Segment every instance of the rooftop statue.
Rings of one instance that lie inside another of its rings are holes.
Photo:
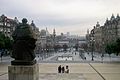
[[[23,18],[22,21],[23,22],[19,24],[16,28],[12,35],[14,41],[13,46],[12,58],[16,59],[10,63],[13,65],[32,65],[36,63],[34,49],[35,49],[35,45],[36,39],[34,34],[31,28],[27,23],[27,19],[25,18]]]

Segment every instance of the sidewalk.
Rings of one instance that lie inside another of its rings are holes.
[[[84,60],[80,57],[79,52],[77,52],[75,53],[77,54],[73,53],[73,57],[74,61],[82,61]]]
[[[101,54],[97,53],[96,53],[93,54],[94,58],[93,56],[94,61],[105,62],[120,62],[120,56],[117,56],[113,54],[111,54],[111,58],[108,54],[104,54],[104,57],[102,59]],[[87,54],[89,53],[84,53],[87,61],[91,61],[92,57],[91,53]]]
[[[0,57],[0,62],[8,62],[8,63],[12,61],[13,59],[9,56],[3,56],[2,59]]]

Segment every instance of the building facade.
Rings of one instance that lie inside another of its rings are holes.
[[[1,31],[4,35],[5,33],[5,36],[10,37],[12,40],[12,34],[19,22],[17,19],[17,17],[16,17],[13,19],[9,18],[3,14],[3,15],[0,16],[0,33]]]
[[[65,44],[69,47],[74,47],[77,43],[79,46],[79,47],[84,44],[86,44],[86,38],[83,36],[71,35],[69,34],[68,36],[68,31],[66,36],[66,34],[62,34],[55,37],[57,38],[56,41],[57,39],[57,44],[61,46],[63,46]]]
[[[39,53],[41,48],[40,36],[40,32],[38,27],[36,27],[35,23],[33,21],[33,19],[30,25],[30,26],[32,29],[35,35],[33,36],[35,36],[37,40],[36,43],[36,47],[34,51],[36,52],[34,53]]]
[[[115,42],[119,37],[120,39],[120,17],[118,13],[116,17],[112,14],[111,18],[109,19],[107,18],[103,26],[99,26],[101,25],[97,22],[96,26],[94,26],[94,27],[91,31],[93,30],[94,32],[93,36],[94,34],[94,48],[95,50],[94,51],[102,53],[103,52],[105,52],[105,46],[110,43],[113,42]],[[91,43],[89,43],[91,39],[91,38],[90,34],[91,36],[91,33],[86,35],[88,41],[86,42],[89,44]],[[89,39],[88,37],[89,34]]]
[[[94,48],[96,52],[101,52],[101,51],[102,43],[101,45],[102,41],[102,28],[99,23],[98,21],[96,25],[94,28]]]
[[[40,39],[41,47],[41,51],[51,51],[52,50],[54,45],[53,40],[53,35],[49,33],[49,32],[46,27],[46,31],[45,29],[42,29],[40,32]]]

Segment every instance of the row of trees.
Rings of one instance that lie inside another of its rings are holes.
[[[60,49],[64,49],[62,50],[67,51],[68,45],[66,44],[62,45],[64,46],[59,45],[55,45],[54,48],[55,52],[56,52]]]
[[[12,46],[13,40],[12,40],[8,37],[7,37],[2,33],[0,31],[0,49],[4,49],[11,50]]]
[[[118,56],[120,52],[120,39],[115,40],[117,41],[107,44],[107,46],[105,48],[105,52],[109,54],[109,55],[113,53],[114,53]]]

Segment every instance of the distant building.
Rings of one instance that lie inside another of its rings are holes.
[[[120,19],[119,15],[117,15],[116,19],[112,13],[112,15],[109,21],[107,18],[106,23],[105,21],[103,28],[102,26],[103,30],[103,35],[104,43],[106,44],[116,41],[119,37],[120,39]]]
[[[40,32],[38,27],[36,27],[35,22],[34,24],[33,19],[30,25],[34,33],[37,40],[36,43],[35,53],[39,53],[41,48],[40,36]]]
[[[0,32],[4,33],[6,37],[7,36],[10,37],[12,40],[12,34],[19,22],[16,16],[15,19],[8,18],[8,17],[3,14],[3,15],[0,16]]]
[[[80,47],[83,43],[86,43],[86,39],[85,41],[86,38],[81,36],[74,35],[70,35],[70,33],[68,34],[67,35],[62,33],[61,35],[56,36],[57,40],[57,44],[63,46],[65,44],[69,47],[73,47],[77,44],[79,44]]]
[[[46,27],[46,30],[44,29],[43,28],[40,32],[40,37],[41,49],[47,49],[47,47],[51,47],[52,49],[56,46],[58,45],[62,47],[65,43],[68,47],[74,47],[77,43],[80,47],[82,44],[86,44],[86,38],[83,36],[84,37],[75,35],[70,35],[70,34],[68,31],[67,34],[60,33],[62,34],[60,35],[56,35],[56,31],[57,30],[53,29],[53,33],[51,35],[47,29]]]
[[[102,42],[102,28],[99,23],[98,21],[96,25],[94,28],[94,47],[96,52],[101,52]]]
[[[108,18],[106,20],[103,26],[99,26],[101,25],[97,22],[96,26],[90,31],[92,31],[93,29],[94,33],[94,48],[95,50],[94,51],[100,52],[104,52],[105,50],[105,46],[110,43],[115,42],[119,37],[120,39],[120,17],[118,13],[116,17],[115,17],[113,13],[111,17],[109,21]],[[91,34],[92,33],[88,34],[87,33],[87,37],[86,35],[88,41],[86,42],[90,42],[91,38],[91,35],[90,37]],[[88,36],[88,35],[89,35],[89,39]]]
[[[49,47],[54,45],[51,43],[53,42],[52,37],[52,36],[48,31],[46,27],[46,31],[45,29],[42,29],[40,32],[40,38],[41,48],[44,49],[46,49],[49,45]]]

